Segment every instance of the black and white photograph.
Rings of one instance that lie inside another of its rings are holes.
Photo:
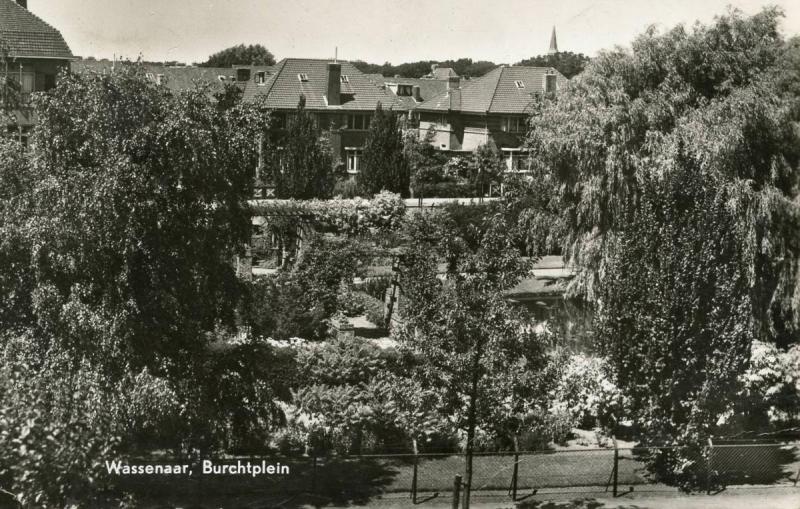
[[[795,0],[402,0],[0,0],[0,509],[800,509],[800,3]]]

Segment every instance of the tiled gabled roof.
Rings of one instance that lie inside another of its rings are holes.
[[[368,78],[380,86],[387,86],[391,91],[391,84],[418,86],[420,87],[420,95],[423,102],[440,94],[446,90],[448,83],[447,81],[418,78],[392,77],[385,77],[380,74],[366,74]],[[419,104],[414,100],[412,96],[397,96],[397,99],[403,103],[405,109],[410,110],[415,108]]]
[[[546,74],[555,74],[557,78],[557,88],[563,88],[568,83],[567,79],[554,68],[518,66],[509,67],[501,66],[478,78],[465,82],[459,89],[447,91],[417,106],[417,109],[425,111],[458,111],[464,113],[484,114],[489,113],[522,114],[529,113],[529,108],[536,95],[543,93]]]
[[[459,77],[459,76],[454,69],[447,67],[437,67],[430,73],[425,77],[426,79],[441,80],[447,81],[451,77]]]
[[[341,94],[341,105],[329,106],[325,97],[327,93],[327,65],[331,61],[324,59],[285,58],[274,66],[274,73],[263,86],[251,82],[247,84],[244,93],[244,100],[251,100],[259,96],[267,96],[267,106],[276,109],[296,109],[301,93],[306,99],[306,108],[310,110],[323,110],[332,109],[374,111],[379,101],[384,109],[405,110],[404,105],[392,92],[382,87],[359,70],[349,62],[341,61],[341,74],[348,76],[348,83],[342,83]],[[301,74],[307,76],[307,81],[300,81],[297,76]]]
[[[10,57],[23,58],[73,59],[71,51],[59,31],[42,20],[26,9],[20,6],[13,0],[0,0],[0,51],[6,50]]]
[[[75,73],[91,73],[106,74],[112,72],[114,66],[133,65],[140,65],[148,76],[155,80],[158,75],[164,75],[164,84],[173,91],[177,91],[193,89],[197,85],[210,85],[212,92],[221,91],[226,83],[236,83],[236,68],[246,67],[251,70],[250,81],[254,81],[257,73],[263,71],[269,77],[274,71],[272,66],[241,66],[225,68],[189,66],[168,66],[156,64],[140,64],[136,62],[114,62],[105,60],[79,60],[71,62],[71,70]]]

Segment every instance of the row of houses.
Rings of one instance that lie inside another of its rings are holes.
[[[334,155],[345,163],[348,172],[357,173],[371,117],[379,105],[406,117],[409,125],[417,128],[421,137],[428,137],[437,149],[454,154],[470,152],[491,139],[504,153],[508,171],[524,170],[521,148],[528,118],[536,101],[546,94],[555,93],[567,83],[567,79],[553,67],[501,66],[481,77],[469,79],[460,76],[451,68],[434,66],[426,77],[418,78],[388,77],[360,72],[352,63],[333,59],[285,58],[273,66],[239,66],[232,68],[173,67],[144,64],[147,77],[155,82],[176,90],[188,88],[199,82],[221,89],[227,84],[234,84],[242,89],[244,100],[262,99],[275,113],[274,131],[277,138],[283,133],[302,96],[306,99],[306,109],[315,119],[319,129],[329,131]],[[4,51],[6,81],[16,82],[24,96],[54,87],[57,74],[65,68],[75,72],[112,72],[117,62],[75,59],[60,32],[27,10],[27,0],[0,0],[0,51]],[[16,114],[14,133],[24,139],[35,120],[32,112],[22,107]],[[557,51],[554,33],[549,52]]]

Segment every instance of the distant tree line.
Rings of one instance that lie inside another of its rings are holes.
[[[262,44],[249,45],[239,44],[211,55],[205,62],[196,64],[201,67],[229,67],[233,65],[274,65],[276,61],[274,55],[266,48]]]
[[[400,64],[395,66],[388,62],[381,64],[373,64],[359,60],[352,62],[359,70],[365,73],[381,74],[385,76],[393,76],[397,75],[408,78],[420,78],[430,73],[432,65],[436,64],[440,67],[450,67],[460,76],[471,77],[480,77],[500,65],[490,61],[474,61],[470,58],[460,58],[456,60],[446,60],[440,61],[426,60]],[[548,66],[553,67],[569,78],[581,72],[590,59],[581,53],[561,52],[550,55],[541,55],[522,60],[513,65],[542,66]]]

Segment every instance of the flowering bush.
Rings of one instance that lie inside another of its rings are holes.
[[[750,366],[739,378],[740,388],[735,406],[720,418],[720,424],[728,424],[731,432],[761,430],[778,427],[787,427],[795,425],[800,421],[800,345],[796,345],[784,352],[773,344],[755,341],[751,348]]]
[[[597,426],[613,426],[622,420],[626,403],[626,399],[614,382],[610,375],[605,359],[579,354],[570,356],[562,371],[559,383],[552,395],[552,407],[568,412],[572,417],[577,426],[586,429],[590,429]]]
[[[325,230],[348,235],[361,235],[375,231],[391,231],[398,228],[405,212],[405,205],[400,195],[384,191],[375,195],[371,200],[360,198],[347,199],[337,198],[330,200],[290,200],[262,202],[254,207],[254,213],[272,217],[279,215],[296,218],[294,222],[303,222],[321,230]]]

